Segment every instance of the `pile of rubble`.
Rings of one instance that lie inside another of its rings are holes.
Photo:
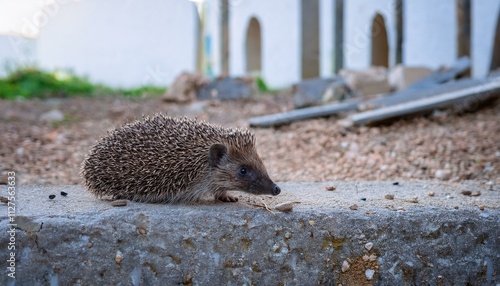
[[[348,117],[340,122],[344,125],[360,125],[373,124],[404,116],[431,112],[437,109],[454,107],[467,111],[474,111],[479,105],[500,94],[500,76],[492,74],[489,78],[476,79],[465,77],[470,71],[470,60],[466,57],[459,59],[452,67],[444,67],[434,71],[421,67],[406,67],[399,65],[389,72],[383,67],[373,67],[363,71],[347,70],[341,70],[338,76],[326,79],[322,78],[309,80],[296,84],[293,88],[295,110],[289,112],[257,117],[250,119],[250,125],[256,127],[267,127],[285,124],[300,120],[334,115],[349,112]]]

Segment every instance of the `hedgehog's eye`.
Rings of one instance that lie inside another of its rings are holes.
[[[242,166],[239,170],[239,173],[242,175],[246,175],[248,172],[247,168],[243,167]]]

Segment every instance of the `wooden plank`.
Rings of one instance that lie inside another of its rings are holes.
[[[333,104],[321,106],[307,108],[294,110],[289,112],[274,114],[251,118],[249,121],[250,126],[255,127],[268,127],[280,125],[290,123],[294,121],[327,116],[341,112],[357,110],[358,102],[354,102],[350,101],[352,102],[348,102],[337,104]]]
[[[432,110],[436,108],[444,107],[476,97],[479,100],[486,99],[483,97],[498,96],[500,93],[500,79],[494,79],[494,80],[480,85],[467,88],[430,97],[381,108],[351,115],[349,119],[353,124],[362,125],[374,123],[406,115]]]

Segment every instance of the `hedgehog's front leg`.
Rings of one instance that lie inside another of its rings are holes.
[[[225,191],[220,193],[219,193],[215,196],[217,200],[219,200],[223,202],[237,202],[239,198],[231,196]]]

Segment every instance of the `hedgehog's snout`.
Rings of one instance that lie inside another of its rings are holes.
[[[277,185],[275,185],[272,190],[272,195],[275,195],[273,196],[280,194],[281,190],[279,186]]]

